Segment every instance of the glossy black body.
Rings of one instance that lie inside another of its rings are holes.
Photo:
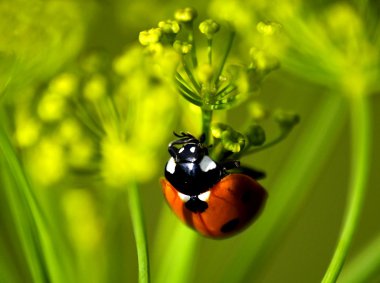
[[[180,193],[191,196],[196,196],[208,190],[222,179],[226,174],[224,168],[211,159],[208,155],[207,147],[204,146],[201,141],[188,134],[184,134],[180,135],[176,135],[180,138],[168,144],[168,150],[173,159],[169,160],[165,168],[165,177]],[[171,170],[167,170],[169,166]]]

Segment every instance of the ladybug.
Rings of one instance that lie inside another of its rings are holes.
[[[252,177],[254,170],[242,168],[238,161],[230,161],[220,165],[208,155],[208,147],[203,144],[204,138],[198,139],[188,133],[174,134],[179,138],[169,144],[168,149],[171,156],[165,167],[165,177],[160,180],[166,200],[174,213],[178,216],[180,220],[206,237],[217,238],[225,238],[233,235],[245,228],[259,215],[265,203],[267,196],[266,190]],[[239,173],[228,172],[234,169]]]

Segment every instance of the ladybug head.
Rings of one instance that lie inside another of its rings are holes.
[[[202,159],[206,155],[208,155],[208,151],[207,147],[203,144],[204,138],[203,134],[199,140],[192,135],[191,134],[182,132],[181,134],[173,133],[178,139],[169,143],[168,150],[170,154],[175,160],[176,163],[194,163]]]

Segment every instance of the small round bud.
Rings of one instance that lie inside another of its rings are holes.
[[[240,152],[242,148],[243,148],[245,144],[245,140],[244,135],[243,135],[236,131],[232,129],[232,127],[222,123],[216,123],[211,126],[211,133],[214,138],[219,139],[220,139],[224,149],[234,153]]]
[[[207,38],[210,39],[212,38],[214,34],[218,32],[220,28],[220,25],[213,20],[212,19],[208,19],[200,23],[199,28],[200,32],[206,35]]]
[[[262,49],[256,47],[252,47],[250,50],[251,66],[252,64],[251,69],[252,68],[263,71],[270,71],[275,69],[279,67],[279,63],[278,60],[267,52]]]
[[[234,131],[233,129],[229,129],[229,130],[224,131],[221,138],[223,147],[227,150],[233,152],[233,153],[237,153],[241,151],[245,144],[245,139],[243,135],[238,132]]]
[[[263,144],[264,143],[266,139],[266,135],[264,129],[259,125],[255,124],[250,126],[246,135],[248,139],[250,144],[255,146],[259,146]]]
[[[52,80],[49,84],[49,90],[60,94],[64,96],[69,96],[75,92],[77,88],[78,84],[78,78],[73,74],[67,73],[63,73],[57,77]]]
[[[277,32],[281,29],[281,25],[279,23],[273,22],[262,22],[262,21],[258,23],[256,27],[258,32],[261,34],[270,36],[276,33]]]
[[[105,77],[99,74],[96,74],[88,81],[84,84],[83,93],[84,97],[89,100],[95,102],[101,98],[106,94],[107,90],[107,82]]]
[[[211,133],[214,138],[219,139],[222,137],[223,132],[227,130],[231,130],[231,127],[225,124],[221,123],[213,123],[211,127]]]
[[[279,125],[280,127],[284,129],[289,130],[297,124],[298,124],[300,120],[300,116],[297,114],[293,112],[288,112],[281,110],[277,110],[274,116],[275,120]]]
[[[160,40],[162,33],[160,28],[152,28],[152,29],[140,32],[139,35],[139,41],[143,46],[147,46],[151,44],[158,43]]]
[[[186,54],[190,53],[191,49],[192,49],[192,45],[191,44],[187,42],[183,42],[178,40],[176,40],[173,45],[174,49],[181,54],[185,55]]]
[[[160,21],[158,24],[159,29],[160,28],[163,33],[170,34],[177,34],[180,30],[180,26],[178,22],[173,20],[168,20],[164,21]]]
[[[175,12],[174,16],[177,21],[185,23],[189,23],[193,21],[197,16],[198,15],[196,10],[194,8],[188,7],[186,8],[179,9]]]
[[[161,54],[162,54],[164,48],[162,44],[160,43],[153,43],[149,45],[148,45],[146,49],[147,53],[152,55]]]

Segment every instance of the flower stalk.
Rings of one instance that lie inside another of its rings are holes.
[[[128,200],[132,223],[134,235],[136,243],[137,253],[138,259],[139,279],[139,283],[150,283],[150,276],[149,261],[147,240],[144,221],[143,213],[139,191],[139,187],[135,182],[127,188]]]
[[[350,97],[351,131],[351,138],[352,142],[351,149],[351,179],[349,183],[349,192],[345,217],[340,234],[338,243],[331,261],[322,281],[324,283],[331,283],[336,282],[343,266],[353,239],[356,230],[358,226],[360,214],[363,206],[366,189],[366,184],[369,170],[370,162],[371,136],[371,122],[369,102],[367,97],[363,95],[358,95]]]
[[[260,58],[266,56],[265,50],[260,49],[260,52],[251,48],[250,53],[250,62],[246,63],[228,64],[235,37],[235,30],[228,25],[226,34],[226,45],[221,48],[213,45],[214,39],[221,29],[221,25],[212,19],[206,19],[199,24],[199,31],[207,41],[205,62],[200,61],[195,51],[197,42],[194,37],[194,21],[198,13],[192,8],[184,8],[175,12],[174,16],[176,21],[168,20],[159,22],[158,27],[140,33],[140,41],[143,46],[150,47],[146,43],[156,44],[161,35],[170,33],[172,45],[166,39],[158,42],[164,47],[173,48],[178,53],[180,58],[175,75],[175,83],[180,94],[191,103],[201,108],[202,117],[201,135],[204,135],[206,144],[215,143],[210,152],[219,162],[227,158],[232,159],[239,159],[244,156],[270,147],[282,141],[290,132],[294,125],[298,123],[299,119],[298,115],[291,113],[281,112],[279,116],[274,116],[275,121],[279,124],[281,132],[279,136],[264,144],[265,138],[265,131],[252,116],[252,122],[244,135],[227,126],[222,136],[211,138],[212,119],[214,110],[229,109],[259,88],[259,84],[265,76],[275,69],[271,64],[261,64],[259,69],[257,65],[258,55]],[[221,55],[219,60],[215,60],[213,55],[219,51]],[[273,27],[267,25],[263,28],[268,29]],[[188,41],[181,41],[182,37]],[[254,80],[257,76],[261,80]]]
[[[233,45],[234,40],[235,36],[235,32],[233,31],[230,32],[229,38],[227,42],[227,47],[220,65],[219,70],[215,78],[215,82],[218,86],[218,84],[220,81],[220,77],[223,71],[227,60]]]
[[[212,113],[212,110],[203,109],[202,107],[202,133],[205,134],[205,144],[208,144],[210,141],[210,132],[212,117],[213,111]]]

